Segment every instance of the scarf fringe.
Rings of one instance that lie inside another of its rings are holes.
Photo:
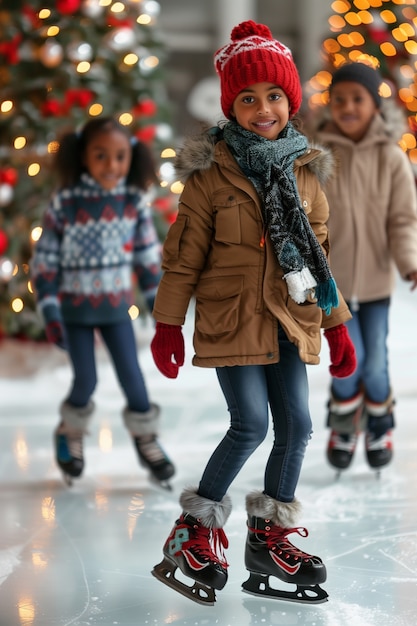
[[[317,305],[322,309],[323,309],[326,315],[330,315],[332,308],[336,308],[339,304],[339,300],[337,287],[334,279],[332,278],[325,282],[318,284],[315,290],[315,294],[317,301]]]

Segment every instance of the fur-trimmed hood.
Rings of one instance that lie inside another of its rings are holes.
[[[178,151],[174,164],[178,178],[183,184],[194,172],[201,172],[209,169],[216,160],[216,146],[221,140],[221,128],[215,128],[198,135],[187,138],[184,143],[182,148]],[[328,181],[334,170],[334,158],[330,150],[317,143],[310,143],[305,155],[296,160],[295,165],[298,166],[306,164],[319,181],[322,186]]]

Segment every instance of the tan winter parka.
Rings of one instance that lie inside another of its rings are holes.
[[[409,273],[417,270],[417,211],[415,179],[408,158],[390,135],[387,124],[381,116],[377,114],[364,138],[356,144],[340,133],[333,123],[328,122],[315,138],[332,150],[336,163],[336,171],[324,188],[330,207],[329,228],[331,247],[331,267],[339,288],[347,301],[368,302],[390,297],[395,283],[395,265],[402,278],[406,279]]]
[[[328,317],[313,301],[298,305],[288,295],[286,284],[265,228],[259,199],[254,187],[240,169],[223,140],[216,142],[205,133],[201,137],[188,140],[177,158],[177,172],[186,183],[180,199],[178,217],[170,228],[164,245],[162,266],[164,273],[157,292],[153,314],[156,320],[168,324],[183,326],[190,300],[195,297],[194,366],[209,367],[275,363],[279,361],[278,324],[282,325],[288,337],[298,348],[301,359],[307,363],[318,364],[321,344],[320,329],[335,326],[350,319],[350,313],[341,295],[339,305]],[[302,204],[324,251],[328,252],[327,228],[328,206],[317,175],[321,171],[322,179],[327,177],[331,166],[329,154],[311,149],[294,164]]]

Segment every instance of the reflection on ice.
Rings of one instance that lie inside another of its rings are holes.
[[[352,465],[338,480],[324,458],[327,435],[325,418],[328,383],[328,357],[324,346],[322,365],[309,368],[314,433],[308,449],[297,495],[304,507],[300,525],[308,527],[309,536],[298,541],[302,550],[322,556],[329,575],[323,586],[329,595],[328,602],[314,606],[252,596],[242,592],[242,584],[248,577],[243,561],[246,532],[245,495],[249,490],[261,488],[264,462],[269,442],[262,443],[229,490],[234,508],[225,529],[229,539],[229,580],[213,607],[201,606],[166,587],[151,575],[152,568],[162,560],[162,546],[179,512],[178,496],[182,487],[197,484],[205,462],[226,428],[228,417],[214,372],[191,367],[192,349],[190,331],[186,323],[186,364],[176,381],[163,378],[152,364],[149,348],[152,327],[138,327],[139,353],[151,394],[163,407],[161,441],[178,466],[171,493],[150,482],[147,472],[140,467],[121,419],[123,399],[104,351],[99,362],[99,384],[96,395],[97,411],[85,447],[86,473],[68,489],[53,459],[52,434],[58,419],[57,407],[66,393],[70,376],[66,360],[41,349],[42,367],[34,372],[35,354],[29,354],[30,376],[3,375],[5,360],[13,364],[13,356],[0,353],[1,440],[0,471],[0,626],[215,626],[411,626],[417,614],[417,502],[413,478],[417,469],[417,337],[414,324],[417,302],[405,284],[399,286],[392,305],[390,340],[392,378],[396,400],[396,428],[394,432],[394,461],[377,479],[366,463],[362,437]],[[19,345],[18,362],[24,355]]]

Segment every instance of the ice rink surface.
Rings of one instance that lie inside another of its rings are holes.
[[[86,467],[84,475],[70,489],[65,485],[53,459],[52,434],[58,419],[57,408],[69,388],[71,373],[65,357],[51,352],[56,348],[18,347],[0,344],[0,626],[275,626],[413,626],[417,617],[417,293],[410,293],[407,285],[399,282],[391,308],[390,367],[396,404],[395,457],[378,479],[366,464],[362,436],[351,468],[337,480],[324,455],[328,436],[325,419],[329,380],[327,343],[323,341],[322,364],[308,367],[314,432],[306,457],[297,493],[304,509],[299,523],[310,531],[306,539],[291,534],[290,539],[303,550],[323,557],[329,576],[324,586],[330,601],[315,606],[250,596],[240,589],[247,576],[243,560],[246,532],[245,495],[251,489],[262,489],[264,464],[270,447],[270,438],[256,451],[230,488],[234,508],[225,529],[229,539],[229,580],[212,607],[198,605],[157,581],[151,574],[152,567],[162,559],[162,545],[180,511],[178,497],[182,487],[197,484],[206,461],[227,428],[228,416],[214,371],[191,367],[191,316],[186,325],[186,363],[176,381],[165,379],[154,367],[148,344],[153,332],[151,321],[137,327],[140,358],[152,399],[163,407],[161,441],[178,468],[169,492],[152,483],[144,469],[138,465],[132,445],[122,423],[123,399],[104,351],[99,347],[99,383],[95,395],[97,409],[85,447]]]

